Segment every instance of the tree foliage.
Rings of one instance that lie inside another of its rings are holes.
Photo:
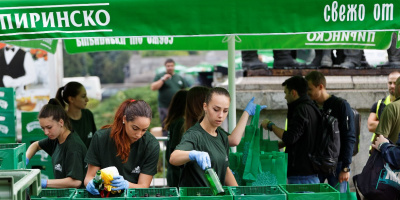
[[[152,110],[153,118],[150,125],[149,130],[153,127],[160,127],[161,125],[159,118],[158,107],[158,101],[157,99],[158,91],[152,91],[149,86],[139,87],[126,90],[120,91],[115,95],[103,101],[95,107],[92,111],[94,115],[96,126],[99,128],[105,125],[113,123],[115,113],[119,105],[125,100],[131,98],[138,100],[143,100],[147,102],[150,106]]]
[[[133,53],[132,51],[119,51],[101,52],[85,53],[73,54],[69,54],[64,51],[64,76],[67,77],[84,76],[88,75],[97,76],[100,78],[101,83],[124,83],[124,74],[123,70],[124,66],[129,65],[129,61],[130,57]]]

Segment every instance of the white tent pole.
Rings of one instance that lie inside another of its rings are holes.
[[[236,97],[235,76],[235,35],[232,35],[228,36],[228,90],[230,94],[231,100],[230,106],[229,109],[229,119],[228,123],[229,132],[232,132],[235,127],[236,123]]]

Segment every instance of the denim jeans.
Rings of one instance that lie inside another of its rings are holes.
[[[288,184],[316,184],[320,183],[317,174],[313,175],[303,176],[289,176],[287,177],[288,181]]]
[[[340,161],[337,165],[336,172],[336,174],[321,174],[317,175],[319,176],[320,183],[324,183],[326,179],[329,182],[327,183],[333,187],[335,187],[339,182],[339,175],[341,171],[342,167],[342,163]],[[346,193],[347,191],[347,186],[348,182],[347,181],[343,181],[343,182],[339,184],[339,188],[335,188],[340,190],[338,191],[341,193]]]

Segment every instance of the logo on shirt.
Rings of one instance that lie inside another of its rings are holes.
[[[133,169],[131,173],[134,173],[139,174],[140,172],[140,166],[137,166],[134,170]]]
[[[228,156],[226,156],[225,161],[229,161]]]
[[[94,133],[90,132],[87,137],[88,138],[92,138],[93,134]]]
[[[180,79],[178,82],[179,85],[182,85],[183,83]]]
[[[56,164],[54,168],[56,170],[62,172],[62,168],[61,164]]]

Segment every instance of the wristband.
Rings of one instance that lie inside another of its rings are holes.
[[[163,82],[165,82],[165,80],[163,78],[159,79]]]
[[[272,126],[275,125],[273,122],[269,122],[267,126],[268,130],[271,131],[272,131]]]
[[[382,142],[384,143],[380,143],[378,146],[378,150],[380,151],[381,150],[381,146],[384,144],[389,143],[387,142]]]

